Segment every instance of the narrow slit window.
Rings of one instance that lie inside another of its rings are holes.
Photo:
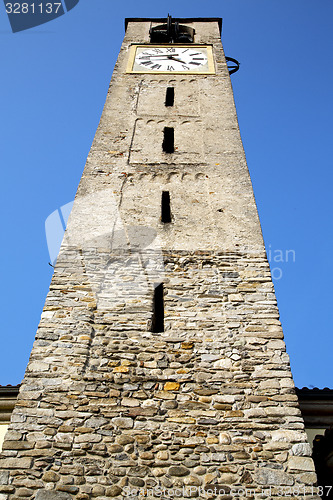
[[[166,93],[165,106],[169,107],[174,105],[174,88],[172,87],[168,87],[166,91]]]
[[[163,282],[162,284],[157,285],[154,290],[153,307],[152,330],[155,333],[159,333],[164,331],[164,297]]]
[[[162,146],[164,152],[169,153],[173,153],[174,151],[174,128],[170,127],[165,127],[164,130],[164,138]]]
[[[162,193],[161,206],[161,221],[164,223],[170,223],[171,221],[170,197],[170,195],[169,191],[163,191]]]

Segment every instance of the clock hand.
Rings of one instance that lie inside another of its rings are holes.
[[[168,59],[174,60],[180,62],[184,64],[185,64],[187,63],[179,59],[174,57],[175,56],[168,56]]]
[[[165,58],[172,58],[173,56],[172,54],[172,56],[164,54],[159,54],[155,55],[150,55],[142,57],[140,58],[148,58],[157,57],[162,58],[160,57]],[[179,56],[179,54],[174,54],[175,56]]]

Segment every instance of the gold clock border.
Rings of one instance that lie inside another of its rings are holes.
[[[171,46],[188,48],[197,47],[204,48],[207,50],[207,54],[208,70],[204,71],[164,71],[160,71],[144,70],[134,71],[133,69],[136,53],[138,47],[153,48],[170,47],[171,44],[149,44],[143,43],[141,44],[133,44],[130,46],[130,50],[128,63],[126,73],[137,74],[166,74],[173,75],[177,74],[186,75],[209,75],[216,74],[213,55],[212,46],[211,44],[173,44]]]

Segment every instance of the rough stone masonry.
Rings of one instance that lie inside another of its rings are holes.
[[[241,141],[229,75],[220,38],[219,22],[215,19],[180,21],[195,29],[195,43],[212,44],[216,75],[126,74],[130,44],[149,43],[149,26],[159,21],[133,19],[128,21],[126,34],[113,75],[102,117],[82,176],[29,361],[0,459],[0,500],[28,499],[47,500],[127,498],[256,498],[317,498],[315,473],[294,388],[252,188]],[[169,154],[162,150],[163,128],[174,127],[175,151]],[[161,222],[162,192],[169,192],[171,223]],[[165,106],[166,88],[174,88],[174,106]],[[156,307],[156,290],[163,285],[162,298]],[[162,326],[157,332],[153,325],[157,315]]]

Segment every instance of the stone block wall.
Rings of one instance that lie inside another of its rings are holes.
[[[277,492],[270,497],[279,499],[278,487],[305,488],[306,498],[311,498],[316,479],[290,370],[268,265],[265,255],[209,252],[173,252],[164,254],[165,332],[154,333],[149,330],[152,313],[152,282],[143,282],[141,265],[127,267],[128,255],[97,254],[88,256],[99,271],[108,259],[114,285],[108,289],[110,307],[105,308],[105,289],[101,301],[83,274],[72,276],[72,264],[81,260],[74,250],[69,250],[60,256],[25,378],[0,460],[3,498],[33,498],[37,491],[40,499],[43,491],[64,493],[78,499],[118,497],[131,498],[128,491],[151,489],[157,494],[163,488],[184,488],[187,496],[217,498],[214,488],[229,495],[231,488],[246,487],[253,490],[253,498],[259,498],[263,489],[273,485]],[[153,257],[144,253],[143,260]]]

